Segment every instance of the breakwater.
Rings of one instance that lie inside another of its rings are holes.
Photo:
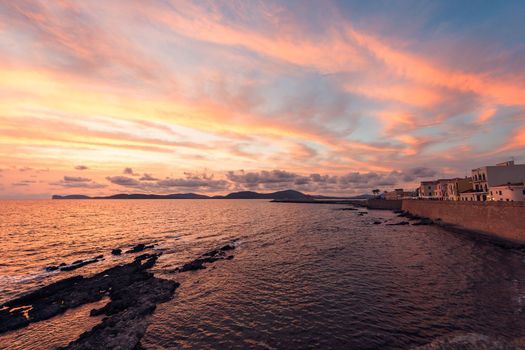
[[[521,202],[472,202],[450,201],[416,200],[402,200],[402,209],[416,215],[429,218],[433,220],[441,220],[442,223],[450,227],[489,235],[508,240],[525,243],[525,203]]]
[[[402,207],[402,200],[394,200],[374,199],[370,199],[366,201],[366,207],[369,209],[392,210],[400,210]]]

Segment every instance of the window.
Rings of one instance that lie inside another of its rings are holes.
[[[482,174],[483,181],[484,180],[486,180],[485,174]]]
[[[522,191],[525,196],[525,189]]]
[[[499,195],[502,195],[502,191],[499,191]]]

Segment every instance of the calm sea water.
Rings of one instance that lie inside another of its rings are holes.
[[[459,330],[513,338],[525,335],[525,258],[521,253],[428,226],[389,226],[372,224],[376,219],[398,221],[393,213],[371,210],[368,215],[359,216],[353,211],[338,211],[334,205],[286,204],[255,200],[101,200],[94,201],[0,201],[0,302],[27,291],[73,275],[93,273],[129,260],[130,256],[114,257],[109,252],[116,247],[127,248],[138,243],[154,243],[163,254],[153,271],[160,277],[174,279],[182,283],[173,300],[158,306],[142,344],[147,349],[205,349],[216,348],[293,349],[297,348],[368,349],[404,349],[430,342],[437,337]],[[46,349],[66,344],[100,321],[87,315],[94,305],[88,305],[52,319],[0,336],[0,349]],[[175,268],[205,252],[233,240],[239,240],[233,261],[221,261],[202,271],[174,274]],[[44,272],[44,266],[93,257],[103,253],[106,260],[69,272]]]

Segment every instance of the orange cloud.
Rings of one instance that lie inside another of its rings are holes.
[[[486,108],[488,109],[484,109],[481,114],[477,117],[476,122],[479,124],[483,124],[490,120],[492,118],[493,118],[497,111],[497,109],[495,108]]]

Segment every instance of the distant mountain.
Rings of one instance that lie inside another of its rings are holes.
[[[170,194],[166,195],[146,194],[118,194],[107,196],[101,196],[93,197],[82,195],[69,195],[63,196],[57,195],[53,195],[51,199],[205,199],[210,198],[209,196],[192,193],[185,193],[181,194]]]
[[[212,196],[214,197],[192,193],[160,195],[152,194],[117,194],[109,196],[105,196],[91,197],[83,195],[70,195],[62,196],[53,194],[52,199],[266,199],[289,200],[299,200],[310,201],[314,199],[313,197],[294,190],[286,190],[270,193],[261,193],[249,191],[246,191],[231,193],[225,196]]]
[[[313,200],[313,197],[294,190],[286,190],[270,193],[261,193],[249,191],[246,191],[231,193],[224,197],[226,199],[267,199],[290,200]]]
[[[101,197],[93,197],[93,199],[205,199],[210,198],[209,196],[192,193],[184,193],[182,194],[170,194],[166,195],[146,194],[118,194],[109,196]]]
[[[63,196],[59,195],[54,195],[53,194],[52,199],[90,199],[91,197],[83,195],[67,195]]]

